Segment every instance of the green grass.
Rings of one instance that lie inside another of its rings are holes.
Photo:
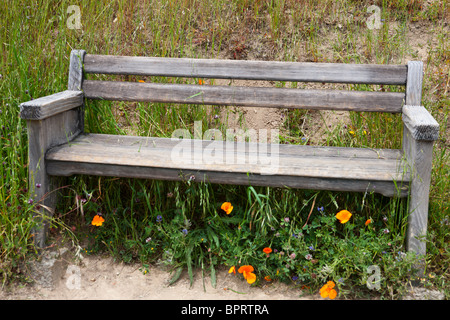
[[[68,56],[72,48],[86,49],[87,53],[176,57],[186,57],[360,63],[403,63],[412,59],[425,59],[423,104],[441,124],[440,139],[435,143],[430,204],[427,267],[423,284],[443,290],[448,299],[449,261],[450,154],[448,133],[450,53],[447,24],[450,17],[448,1],[391,1],[302,1],[238,0],[128,1],[92,2],[43,0],[24,4],[18,1],[5,1],[0,4],[0,149],[2,160],[0,172],[0,274],[3,285],[16,281],[26,281],[26,263],[35,253],[31,237],[33,203],[29,205],[26,123],[18,118],[18,107],[21,102],[67,89]],[[138,260],[145,266],[159,262],[175,270],[174,281],[182,267],[191,270],[199,266],[214,279],[216,266],[253,264],[261,285],[265,276],[318,290],[324,280],[337,281],[340,297],[380,295],[385,298],[396,298],[402,293],[411,277],[412,258],[396,259],[402,250],[406,224],[407,201],[366,194],[202,184],[191,181],[167,182],[78,176],[66,179],[54,220],[50,241],[69,236],[89,253],[105,251],[127,262]],[[214,117],[222,111],[220,107],[107,102],[88,102],[86,110],[86,130],[91,132],[161,136],[169,137],[178,128],[193,129],[194,121],[202,121],[203,130],[215,128],[225,131],[227,124]],[[349,123],[326,131],[326,145],[380,148],[399,148],[401,141],[401,117],[389,114],[351,113]],[[300,125],[309,117],[304,110],[286,110],[283,141],[290,143],[310,143]],[[379,264],[383,277],[380,291],[371,291],[366,288],[366,267]],[[373,4],[381,8],[382,28],[371,30],[367,29],[368,7]],[[82,29],[68,29],[68,5],[80,5]],[[413,24],[419,26],[424,40],[420,47],[426,51],[426,57],[418,57],[417,48],[411,44],[416,35],[409,32]],[[351,223],[344,225],[335,224],[334,216],[340,209],[348,209],[354,214]],[[106,220],[101,229],[90,226],[91,218],[100,211]],[[235,206],[231,215],[224,214],[219,205],[228,200]],[[162,81],[191,81],[184,79],[153,79],[131,78],[127,80]],[[268,258],[261,251],[268,246],[278,250]],[[369,90],[400,90],[393,86],[382,88],[373,85]],[[364,221],[373,218],[373,228],[364,227]],[[276,85],[298,87],[303,85],[281,83]],[[315,261],[301,258],[312,253]],[[352,86],[353,90],[366,90],[364,86]]]

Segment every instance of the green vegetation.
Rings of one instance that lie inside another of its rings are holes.
[[[30,232],[33,226],[31,216],[37,205],[31,203],[27,183],[27,146],[26,123],[18,117],[19,103],[67,89],[68,60],[71,49],[85,49],[88,53],[149,56],[395,64],[419,58],[425,63],[423,104],[441,124],[441,136],[435,144],[427,242],[426,273],[417,280],[424,285],[440,289],[449,297],[448,281],[450,276],[449,215],[450,209],[449,89],[450,61],[449,30],[450,8],[448,1],[397,0],[363,1],[262,0],[102,1],[28,1],[5,0],[0,3],[0,133],[0,279],[3,285],[16,281],[26,281],[26,261],[36,255]],[[107,252],[124,262],[140,261],[144,269],[155,263],[165,264],[174,271],[174,282],[182,267],[192,273],[193,268],[200,268],[214,280],[216,267],[227,266],[253,265],[257,279],[254,285],[263,284],[268,275],[272,281],[288,281],[304,290],[316,293],[325,282],[331,280],[336,283],[339,298],[364,297],[375,294],[388,299],[398,298],[413,279],[415,257],[404,253],[407,200],[389,199],[373,194],[366,194],[204,184],[193,181],[168,182],[77,176],[67,179],[59,192],[60,199],[52,224],[49,243],[68,237],[89,253]],[[218,107],[108,102],[88,102],[86,110],[86,131],[100,133],[169,136],[177,128],[192,129],[194,122],[201,120],[204,130],[214,128],[224,130],[226,123],[216,117],[223,110]],[[351,113],[348,124],[326,131],[325,145],[340,146],[399,148],[401,140],[401,117],[389,114]],[[287,110],[281,141],[292,143],[309,143],[309,139],[299,127],[309,115],[303,110]],[[367,268],[373,265],[379,266],[381,277],[380,290],[369,290],[366,285],[368,277]],[[381,28],[369,29],[366,23],[373,13],[366,11],[371,4],[380,7]],[[72,4],[80,7],[81,29],[70,29],[67,24],[75,12],[67,10]],[[343,208],[354,214],[349,222],[341,225],[334,215]],[[91,220],[100,212],[104,220],[102,227],[91,226]],[[235,207],[229,215],[219,208],[226,201]],[[188,81],[181,79],[138,79],[132,77],[128,80],[161,81]],[[395,86],[383,87],[371,86],[370,90],[399,90]],[[268,246],[274,251],[267,255],[262,250]],[[277,83],[278,87],[304,85]],[[352,86],[355,91],[367,88]]]

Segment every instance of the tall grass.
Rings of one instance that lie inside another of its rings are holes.
[[[23,264],[34,251],[30,231],[33,225],[27,182],[27,146],[26,123],[18,118],[18,105],[22,102],[66,89],[69,52],[74,48],[84,48],[88,53],[174,57],[239,58],[252,57],[281,60],[356,63],[403,63],[416,53],[407,43],[409,26],[413,23],[420,23],[430,39],[426,62],[423,103],[441,124],[441,137],[435,146],[430,204],[428,269],[439,274],[439,279],[448,280],[449,271],[440,267],[449,263],[449,156],[447,127],[449,108],[448,88],[450,52],[445,22],[449,19],[449,6],[446,0],[426,6],[426,1],[339,1],[268,1],[183,0],[127,1],[121,0],[100,2],[43,0],[26,3],[11,0],[0,3],[0,75],[0,149],[2,160],[0,172],[0,271],[3,283],[22,276]],[[235,256],[244,261],[263,262],[251,256],[264,243],[254,237],[270,237],[273,228],[277,228],[285,217],[290,217],[289,231],[299,232],[306,223],[311,229],[328,226],[326,218],[315,213],[308,219],[313,204],[325,207],[330,215],[341,208],[347,208],[361,219],[387,219],[392,234],[404,237],[407,204],[404,200],[388,199],[377,195],[202,184],[193,181],[169,182],[77,176],[66,180],[55,216],[55,226],[67,226],[88,251],[106,250],[128,262],[134,259],[170,264],[174,269],[198,266],[211,265],[210,274],[217,264],[231,264]],[[88,103],[86,110],[86,131],[99,133],[168,136],[177,128],[192,129],[194,121],[202,120],[202,127],[223,129],[225,124],[215,117],[222,110],[217,107],[139,103],[131,104],[97,101]],[[379,148],[399,148],[401,139],[401,118],[390,114],[351,113],[347,128],[340,127],[327,132],[327,145]],[[305,120],[305,110],[286,110],[285,142],[306,144],[300,125]],[[382,28],[370,30],[366,27],[367,7],[373,4],[381,8]],[[79,5],[81,13],[81,29],[68,29],[69,5]],[[89,227],[91,216],[100,211],[110,220],[100,232]],[[235,218],[221,215],[220,203],[231,200],[235,207]],[[354,90],[400,90],[395,87],[355,87]],[[160,81],[188,81],[184,79],[164,79],[148,78],[127,80]],[[169,224],[158,224],[160,215]],[[188,238],[179,230],[189,230]],[[350,269],[339,270],[347,275]],[[314,238],[318,244],[324,239]]]

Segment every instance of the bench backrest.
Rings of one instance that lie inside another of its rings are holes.
[[[401,113],[403,104],[420,105],[422,80],[421,76],[422,62],[411,62],[406,65],[385,65],[363,64],[285,62],[251,61],[206,59],[169,58],[118,56],[98,55],[87,54],[82,50],[73,50],[71,58],[69,81],[69,90],[83,90],[85,98],[124,101],[243,106],[339,110]],[[347,90],[324,90],[231,86],[184,84],[170,84],[115,81],[83,80],[83,75],[93,74],[180,77],[184,78],[257,80],[276,81],[392,85],[406,86],[405,92],[357,91]],[[412,103],[408,103],[408,91],[411,91],[410,99]],[[81,62],[84,70],[79,72]],[[418,69],[411,73],[410,69]]]

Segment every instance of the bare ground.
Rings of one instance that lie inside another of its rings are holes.
[[[309,296],[293,285],[289,285],[277,282],[265,282],[258,286],[251,286],[243,278],[241,274],[229,274],[226,269],[216,270],[216,287],[212,287],[209,274],[205,274],[203,279],[200,269],[195,272],[192,287],[186,270],[174,284],[168,285],[172,274],[160,266],[151,266],[145,274],[141,263],[129,264],[116,262],[109,256],[92,255],[84,257],[81,263],[71,264],[75,261],[67,261],[62,270],[54,270],[54,274],[60,274],[50,287],[40,283],[10,287],[0,292],[0,300],[154,300],[308,300],[320,298],[319,296]]]

